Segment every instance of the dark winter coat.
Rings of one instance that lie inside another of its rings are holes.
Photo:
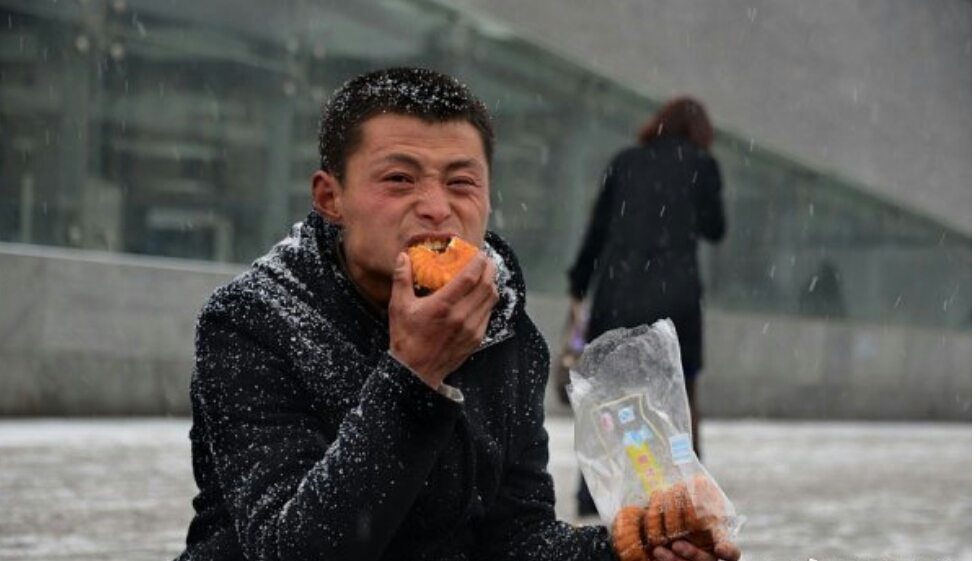
[[[702,366],[702,320],[700,302],[702,291],[697,258],[699,237],[718,242],[725,234],[725,219],[721,197],[721,178],[717,163],[709,153],[678,137],[668,135],[647,145],[628,148],[615,156],[608,168],[577,258],[569,273],[571,295],[583,299],[594,279],[597,285],[592,298],[588,334],[590,340],[613,328],[630,327],[668,317],[675,323],[685,372],[695,372]]]
[[[372,309],[343,272],[336,253],[338,231],[314,213],[247,272],[215,292],[200,314],[197,338],[197,364],[192,383],[193,424],[191,434],[194,473],[199,490],[182,560],[318,560],[611,559],[607,536],[604,528],[575,528],[555,520],[553,482],[547,471],[547,434],[543,426],[543,396],[547,372],[547,346],[524,310],[524,282],[512,251],[493,233],[487,236],[486,251],[498,265],[500,301],[493,312],[484,344],[445,382],[463,391],[463,404],[434,391],[388,354],[388,327],[382,314]]]

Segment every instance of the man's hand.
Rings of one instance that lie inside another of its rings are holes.
[[[738,561],[742,555],[739,549],[734,543],[726,541],[715,545],[715,555],[711,554],[696,547],[687,541],[679,540],[666,547],[662,546],[656,547],[652,552],[654,561],[714,561],[718,560],[731,561]]]
[[[498,300],[498,293],[495,284],[495,265],[480,251],[453,280],[433,294],[423,297],[415,296],[410,260],[406,253],[398,255],[389,307],[390,351],[395,358],[413,370],[432,388],[438,388],[446,377],[460,366],[480,344],[484,337],[491,311]]]

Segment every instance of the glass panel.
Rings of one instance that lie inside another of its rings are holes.
[[[248,262],[263,252],[309,211],[309,178],[318,165],[316,139],[320,104],[343,80],[368,69],[395,64],[424,64],[459,76],[491,107],[499,143],[493,169],[493,226],[517,248],[531,291],[564,294],[566,270],[576,251],[605,165],[616,151],[632,142],[637,129],[659,104],[519,38],[501,26],[422,0],[324,4],[310,1],[224,0],[181,4],[179,10],[154,0],[0,1],[0,240],[216,261]],[[746,139],[720,131],[714,151],[722,167],[730,229],[726,241],[701,253],[708,305],[733,310],[971,329],[971,237],[869,195],[859,185],[776,154]]]

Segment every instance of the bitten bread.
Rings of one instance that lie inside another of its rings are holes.
[[[477,248],[460,238],[454,237],[446,242],[439,240],[429,240],[408,248],[415,286],[434,292],[444,286],[460,272],[463,268],[478,252]]]

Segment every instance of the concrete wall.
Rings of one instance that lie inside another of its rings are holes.
[[[789,316],[766,316],[705,309],[705,365],[699,377],[699,403],[704,417],[764,417],[814,419],[932,420],[970,421],[972,410],[972,333],[840,322],[830,323]],[[530,311],[552,346],[557,343],[566,312],[566,300],[530,295]],[[550,395],[548,407],[567,410]]]
[[[788,317],[766,317],[726,314],[715,311],[707,319],[709,364],[701,380],[702,406],[709,413],[721,416],[749,415],[824,419],[852,417],[867,419],[932,419],[971,420],[972,372],[971,334],[953,331],[841,323],[837,325]]]
[[[231,279],[243,266],[202,265],[198,263],[6,244],[0,246],[0,415],[112,415],[119,414],[182,415],[189,412],[188,391],[192,365],[195,318],[202,303],[215,287]],[[766,317],[709,310],[706,317],[706,367],[701,379],[702,407],[705,415],[729,417],[756,416],[815,418],[919,419],[967,420],[971,418],[971,333],[846,324],[833,325],[789,317]],[[530,294],[528,309],[552,345],[557,341],[567,307],[564,299]],[[560,409],[550,393],[549,407]]]
[[[823,0],[726,2],[707,0],[575,0],[570,7],[562,0],[455,0],[452,5],[499,22],[551,50],[659,100],[686,92],[701,98],[722,127],[810,165],[863,183],[869,191],[972,234],[971,152],[972,2],[964,0],[892,0],[880,2]]]
[[[202,267],[196,263],[7,244],[0,245],[0,415],[188,414],[188,389],[193,360],[194,329],[197,312],[213,288],[230,279],[239,267]]]

